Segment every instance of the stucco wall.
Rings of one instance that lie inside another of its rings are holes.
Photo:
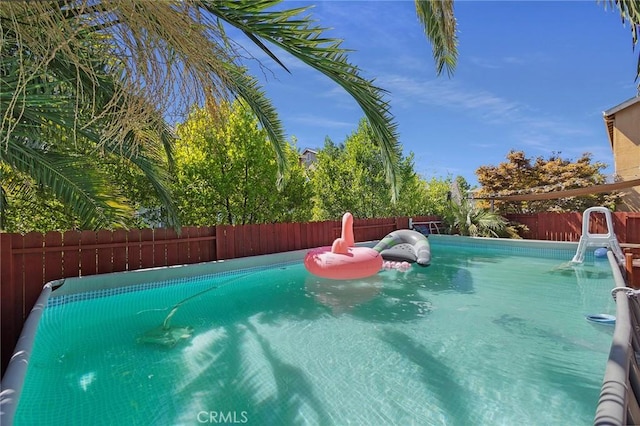
[[[615,165],[615,173],[624,180],[637,179],[640,175],[640,103],[636,103],[615,114],[613,133],[613,149]],[[625,211],[629,211],[640,212],[640,185],[624,191],[625,194],[619,209]]]

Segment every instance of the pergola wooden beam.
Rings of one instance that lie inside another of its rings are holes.
[[[640,178],[631,180],[607,184],[595,185],[590,187],[578,188],[567,190],[544,193],[535,193],[516,195],[473,197],[476,200],[520,201],[528,201],[547,200],[580,196],[585,195],[609,192],[615,191],[636,186],[640,186]]]

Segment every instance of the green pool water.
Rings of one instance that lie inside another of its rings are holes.
[[[186,279],[134,291],[88,294],[80,300],[51,300],[42,317],[15,420],[16,425],[52,424],[137,425],[222,424],[293,425],[301,424],[374,425],[592,425],[613,328],[585,321],[588,313],[616,313],[610,293],[613,282],[608,262],[596,259],[572,268],[566,259],[524,256],[486,249],[434,246],[431,267],[413,266],[408,272],[384,271],[368,279],[342,282],[320,279],[309,274],[300,263]],[[174,306],[184,300],[169,321],[170,330],[181,330],[173,346],[140,340],[161,326]]]

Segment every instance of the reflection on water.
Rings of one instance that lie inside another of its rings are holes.
[[[352,310],[354,307],[370,301],[379,294],[383,286],[382,277],[378,275],[361,279],[353,280],[337,280],[322,278],[310,274],[305,281],[305,287],[306,291],[322,304],[331,308],[333,314],[336,315]]]
[[[467,265],[468,261],[460,259],[453,259],[451,262],[437,264],[433,263],[427,269],[414,264],[408,271],[403,273],[394,271],[396,274],[393,278],[399,282],[407,285],[419,287],[426,290],[435,292],[444,291],[453,291],[463,293],[474,293],[474,286],[473,277]]]
[[[425,296],[417,293],[415,286],[410,285],[407,281],[394,281],[389,278],[397,273],[401,277],[406,272],[394,271],[386,271],[372,277],[356,280],[334,280],[319,278],[310,274],[305,281],[305,290],[322,304],[330,308],[333,315],[347,314],[366,321],[379,322],[412,321],[424,317],[431,309],[430,303]]]
[[[588,262],[578,264],[571,262],[563,262],[545,273],[552,275],[559,275],[567,277],[577,276],[581,279],[605,279],[611,276],[610,264],[601,260],[596,260],[598,261],[587,263]]]

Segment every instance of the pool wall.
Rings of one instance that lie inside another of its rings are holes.
[[[60,285],[59,281],[46,284],[36,302],[25,322],[23,328],[4,376],[1,383],[0,392],[0,424],[12,425],[14,414],[18,404],[24,381],[26,375],[30,357],[38,325],[51,293],[53,284]]]
[[[35,336],[42,313],[45,307],[54,300],[60,303],[76,300],[106,296],[127,291],[137,291],[148,282],[160,282],[195,276],[232,272],[237,270],[266,268],[275,265],[302,261],[308,249],[288,252],[178,266],[162,267],[57,280],[46,284],[35,305],[26,320],[12,357],[0,384],[0,424],[12,424],[27,370]],[[430,234],[429,239],[435,248],[440,244],[451,247],[470,248],[489,248],[511,254],[526,256],[531,255],[560,259],[571,259],[579,244],[572,242],[556,242],[536,240],[520,240],[470,237]],[[374,247],[377,241],[356,244],[360,246]],[[594,255],[590,252],[585,259]]]
[[[511,254],[525,256],[533,254],[537,256],[562,259],[566,258],[571,259],[577,250],[578,242],[558,242],[542,240],[504,239],[477,237],[467,237],[451,235],[443,235],[433,234],[429,236],[429,240],[435,243],[440,242],[449,246],[454,246],[480,248],[489,248]],[[593,259],[593,253],[589,252],[585,255],[585,259]]]
[[[258,268],[301,261],[308,250],[298,250],[294,251],[226,260],[221,260],[196,264],[180,265],[144,269],[63,279],[63,284],[52,293],[53,297],[74,295],[91,291],[109,290],[138,285],[151,281],[156,282],[179,279],[193,276],[215,274],[234,271],[239,269]]]
[[[609,355],[604,374],[603,382],[594,420],[594,425],[602,426],[609,425],[640,424],[640,404],[638,400],[640,393],[640,369],[636,356],[636,351],[640,344],[638,331],[640,327],[638,291],[627,287],[616,259],[612,252],[607,254],[614,276],[615,288],[611,291],[616,303],[616,322]]]

